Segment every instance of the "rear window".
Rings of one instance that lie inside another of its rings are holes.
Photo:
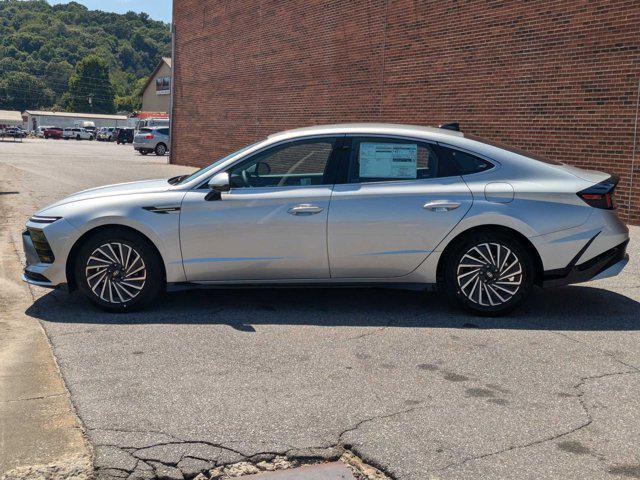
[[[169,135],[169,128],[157,128],[158,132],[163,135]]]
[[[488,170],[493,167],[493,164],[483,159],[471,154],[448,147],[440,146],[442,152],[448,156],[454,164],[457,170],[460,175],[465,175],[482,172]]]
[[[545,163],[553,165],[562,165],[562,163],[537,154],[536,154],[514,147],[508,145],[467,134],[465,134],[465,137],[470,139],[496,147],[506,151],[520,155]]]
[[[153,129],[149,128],[144,127],[146,128],[141,128],[139,131],[143,133],[151,133]]]

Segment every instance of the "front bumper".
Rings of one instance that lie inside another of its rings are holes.
[[[28,231],[24,231],[22,234],[23,249],[26,262],[26,266],[22,276],[22,280],[30,284],[49,288],[53,288],[56,286],[41,272],[42,268],[37,268],[41,263],[39,256]]]
[[[43,234],[50,249],[50,259],[38,253],[38,249],[27,229],[22,234],[22,239],[25,263],[25,267],[22,279],[27,283],[43,287],[53,288],[67,283],[66,268],[66,262],[69,248],[75,237],[75,228],[63,218],[51,224],[44,224],[28,221],[27,228],[40,230]]]
[[[585,282],[590,280],[606,278],[612,277],[620,273],[629,261],[629,257],[626,251],[628,240],[578,265],[569,265],[563,269],[553,270],[544,272],[543,287],[553,287]]]

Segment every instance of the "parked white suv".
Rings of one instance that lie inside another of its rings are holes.
[[[94,138],[93,133],[83,128],[77,127],[71,128],[65,128],[63,132],[63,138],[66,140],[73,138],[77,140],[93,140]]]

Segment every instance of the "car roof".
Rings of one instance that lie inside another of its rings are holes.
[[[319,135],[344,134],[362,134],[406,136],[433,139],[441,136],[445,138],[465,137],[462,132],[446,129],[423,126],[384,123],[345,123],[341,124],[337,124],[310,126],[276,133],[269,135],[268,139],[286,139],[300,137]]]

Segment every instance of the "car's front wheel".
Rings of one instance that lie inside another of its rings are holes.
[[[138,309],[147,305],[156,298],[164,287],[164,276],[160,257],[148,240],[132,231],[118,228],[99,231],[90,237],[81,245],[75,260],[75,278],[79,289],[91,302],[102,309],[113,312],[122,312]]]
[[[468,236],[457,243],[446,260],[445,271],[445,288],[449,297],[464,308],[476,314],[486,316],[498,316],[508,313],[524,301],[530,292],[533,285],[534,276],[533,261],[529,252],[517,239],[502,233],[476,233]]]

